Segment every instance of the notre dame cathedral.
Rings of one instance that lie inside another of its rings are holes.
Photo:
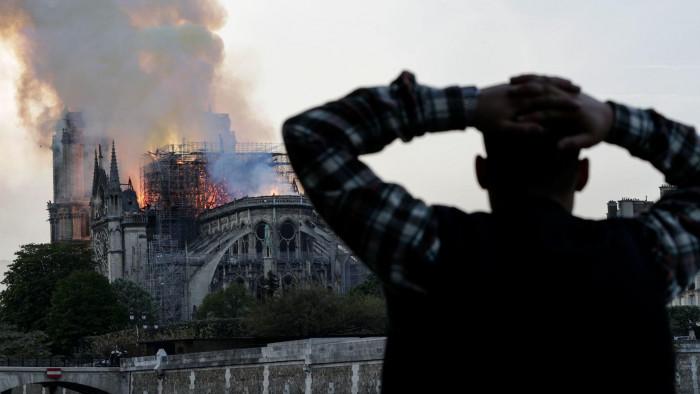
[[[129,178],[125,184],[120,179],[116,143],[112,141],[108,164],[101,149],[110,142],[87,136],[80,112],[66,112],[57,125],[53,140],[54,200],[48,206],[52,242],[82,242],[90,244],[99,269],[110,281],[122,278],[138,283],[151,294],[160,309],[158,318],[163,323],[190,319],[193,312],[207,294],[236,283],[245,287],[254,295],[260,296],[272,279],[282,292],[291,287],[317,285],[343,294],[366,278],[368,271],[330,231],[303,194],[283,152],[271,144],[239,144],[228,153],[222,146],[217,149],[203,143],[186,143],[159,148],[142,169],[140,195]],[[252,172],[237,174],[236,184],[247,185],[261,168],[274,174],[277,183],[251,197],[245,194],[229,194],[221,185],[211,181],[210,162],[224,157],[249,163],[230,167]],[[209,114],[213,124],[233,136],[227,114]]]

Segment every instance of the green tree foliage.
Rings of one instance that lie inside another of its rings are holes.
[[[254,300],[245,287],[239,284],[231,284],[225,289],[207,295],[198,309],[196,317],[201,320],[210,319],[240,318],[247,314],[254,302]]]
[[[342,297],[343,315],[343,326],[339,333],[345,334],[364,335],[385,335],[387,325],[386,302],[384,298],[374,295],[368,295],[356,294]]]
[[[52,297],[48,320],[48,332],[53,342],[53,349],[58,354],[69,354],[84,336],[102,334],[118,327],[127,319],[127,311],[119,303],[107,279],[102,275],[94,271],[77,271],[58,283]]]
[[[370,274],[363,283],[356,286],[350,290],[349,295],[353,296],[356,295],[369,295],[382,298],[384,297],[382,284],[378,279],[376,275]]]
[[[156,316],[156,309],[152,298],[148,292],[134,282],[123,279],[116,279],[111,285],[118,303],[123,309],[129,313],[133,313],[138,320],[142,314],[146,314],[148,323],[152,324]],[[120,325],[128,326],[130,322],[128,318]]]
[[[264,281],[265,296],[269,298],[273,297],[279,288],[279,280],[278,276],[271,271],[268,271],[267,275]]]
[[[16,257],[14,261],[6,272],[2,283],[7,287],[0,294],[0,308],[3,322],[13,324],[23,331],[40,330],[45,331],[47,327],[47,317],[52,294],[58,282],[77,270],[94,270],[95,265],[91,258],[90,250],[86,245],[61,243],[62,244],[33,244],[23,245],[19,251],[15,253]]]
[[[40,331],[21,332],[14,326],[0,323],[0,356],[7,357],[42,358],[50,357],[51,354],[49,348],[50,343],[48,337],[44,332]]]
[[[671,330],[674,336],[685,336],[689,334],[689,330],[691,327],[695,329],[700,321],[700,307],[694,306],[673,306],[668,308],[669,318]]]
[[[383,300],[372,296],[340,296],[326,289],[317,287],[305,289],[301,288],[288,290],[281,296],[256,305],[246,317],[245,322],[252,335],[264,337],[302,337],[351,334],[383,334],[386,323],[386,318]]]

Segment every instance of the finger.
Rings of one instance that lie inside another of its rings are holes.
[[[512,86],[509,87],[507,93],[510,97],[517,98],[531,98],[537,96],[542,96],[546,95],[566,97],[568,94],[570,98],[572,94],[561,89],[556,85],[544,82],[528,82],[528,83]]]
[[[576,113],[570,110],[544,109],[520,115],[516,117],[516,121],[526,123],[541,123],[570,121],[575,119],[574,114]]]
[[[514,85],[537,81],[541,79],[543,77],[542,76],[535,74],[524,74],[516,76],[510,78],[510,84]]]
[[[564,78],[558,77],[545,77],[548,81],[550,83],[567,92],[576,94],[581,91],[580,87],[576,85],[569,80]]]
[[[510,87],[508,91],[508,95],[512,97],[516,97],[535,96],[544,94],[546,91],[546,86],[540,83],[530,82]]]
[[[573,98],[567,95],[554,96],[548,95],[526,100],[516,106],[519,112],[523,114],[536,111],[543,110],[575,111],[580,109],[580,104]]]
[[[581,149],[589,147],[595,144],[595,140],[593,136],[589,134],[579,134],[563,138],[558,142],[558,148],[562,150],[566,150]]]
[[[545,132],[545,128],[541,125],[537,123],[531,122],[504,121],[499,128],[500,133],[501,132],[517,134],[540,134]]]
[[[569,93],[577,94],[581,91],[580,87],[569,80],[561,77],[548,76],[533,74],[526,74],[510,78],[510,85],[519,85],[531,83],[550,84],[555,86]]]

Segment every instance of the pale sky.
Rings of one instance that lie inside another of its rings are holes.
[[[439,87],[454,84],[484,86],[505,81],[511,76],[526,72],[554,74],[570,78],[594,96],[643,107],[653,107],[669,117],[694,125],[700,123],[700,77],[700,52],[695,49],[700,32],[700,3],[693,1],[582,1],[412,0],[334,2],[325,0],[272,1],[268,0],[225,0],[229,22],[219,32],[226,44],[226,72],[253,80],[252,101],[262,117],[278,130],[285,118],[306,108],[340,96],[359,86],[387,84],[404,68],[415,72],[419,81]],[[49,241],[46,202],[52,198],[50,152],[38,148],[17,120],[14,95],[18,66],[7,48],[0,45],[0,145],[3,149],[0,165],[0,260],[10,260],[20,244]],[[469,211],[488,210],[486,196],[474,181],[473,157],[482,151],[480,134],[472,130],[428,135],[407,144],[397,143],[367,159],[384,178],[405,184],[411,192],[429,202],[453,205]],[[621,148],[602,145],[585,153],[592,165],[590,184],[578,198],[575,213],[588,218],[604,218],[607,200],[628,197],[656,199],[662,176],[649,165],[632,158]]]

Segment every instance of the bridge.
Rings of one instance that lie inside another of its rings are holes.
[[[0,394],[62,393],[63,389],[85,394],[124,394],[199,393],[216,392],[261,394],[274,393],[344,393],[353,394],[366,393],[379,394],[381,390],[381,372],[384,350],[384,338],[317,338],[304,340],[272,343],[264,347],[173,355],[158,359],[154,356],[122,359],[120,367],[57,366],[1,366],[23,363],[9,362],[0,357]],[[700,341],[676,342],[676,393],[681,394],[700,394]],[[48,368],[60,368],[60,378],[53,372]],[[624,354],[619,361],[624,363]]]
[[[27,385],[35,385],[48,388],[48,393],[61,393],[56,389],[63,388],[86,394],[119,394],[125,392],[126,384],[126,377],[120,373],[120,367],[55,367],[35,366],[31,367],[5,366],[0,366],[0,394],[8,394],[14,392],[22,392],[21,388]]]
[[[7,361],[0,357],[0,394],[63,393],[63,389],[86,394],[153,394],[187,392],[194,393],[221,392],[258,394],[277,392],[312,394],[321,392],[366,393],[379,394],[381,385],[380,381],[385,339],[381,337],[365,338],[346,337],[342,338],[319,338],[271,343],[262,347],[174,355],[139,357],[122,359],[120,367],[90,367],[93,363],[76,363],[71,366],[55,367],[56,363],[44,363],[51,366],[12,366],[19,363],[15,360]],[[53,368],[60,370],[60,376],[56,376]]]

